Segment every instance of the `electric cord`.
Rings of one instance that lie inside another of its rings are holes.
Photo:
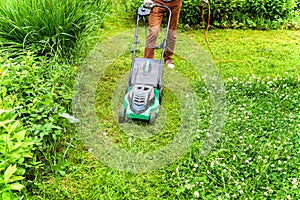
[[[211,25],[210,23],[211,17],[211,6],[209,1],[207,0],[203,0],[202,7],[202,26],[204,29],[204,39],[207,47],[211,55],[215,61],[215,62],[219,63],[232,62],[238,62],[247,64],[250,70],[250,74],[252,74],[252,67],[250,63],[246,61],[240,60],[221,60],[216,57],[213,52],[210,46],[207,35],[208,35],[208,32]],[[207,25],[205,28],[205,8],[206,4],[208,7],[208,14]]]

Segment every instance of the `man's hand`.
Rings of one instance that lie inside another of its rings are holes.
[[[151,9],[154,5],[153,1],[151,0],[144,0],[144,7],[146,8],[150,8]]]

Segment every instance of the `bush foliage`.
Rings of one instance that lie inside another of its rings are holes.
[[[11,199],[10,197],[14,196],[13,191],[20,190],[32,182],[21,182],[26,176],[26,180],[33,180],[39,175],[49,172],[45,168],[53,170],[54,172],[63,173],[58,166],[62,157],[54,157],[53,154],[57,155],[61,155],[62,147],[67,138],[66,131],[68,127],[68,122],[60,115],[70,111],[72,95],[72,88],[73,80],[76,69],[67,64],[63,64],[40,57],[40,58],[28,51],[27,55],[16,57],[12,59],[5,53],[0,50],[0,116],[0,157],[4,162],[0,162],[0,178],[5,176],[6,170],[11,171],[12,175],[6,175],[6,182],[0,181],[0,199]],[[13,114],[9,111],[13,109]],[[31,156],[31,160],[26,159]],[[18,178],[13,178],[15,174]]]
[[[277,28],[284,20],[289,18],[294,10],[299,6],[299,0],[210,0],[211,24],[217,27],[236,28],[240,28],[242,27],[262,29],[267,28]],[[184,0],[181,11],[180,21],[181,25],[189,24],[190,25],[202,24],[202,1],[194,0]],[[137,7],[143,2],[139,0],[130,0],[132,1],[127,1],[122,4],[130,15],[133,16],[135,15]],[[204,11],[205,15],[205,20],[207,23],[208,13],[208,6],[206,6]]]
[[[26,135],[26,130],[23,130],[19,121],[14,119],[16,115],[13,114],[13,110],[7,110],[3,109],[2,101],[0,103],[0,161],[0,198],[3,200],[9,200],[15,198],[14,191],[20,191],[24,186],[20,181],[24,179],[25,170],[32,167],[28,159],[33,158],[33,152],[32,154],[34,139],[25,137]]]
[[[210,0],[211,10],[211,23],[218,27],[231,27],[236,28],[241,27],[258,28],[275,27],[276,29],[276,24],[278,24],[289,17],[296,6],[295,0],[229,0]],[[183,6],[181,10],[181,23],[191,25],[196,24],[200,24],[202,21],[202,2],[195,0],[188,0],[183,2]],[[207,20],[208,8],[206,5],[205,12],[205,16]]]

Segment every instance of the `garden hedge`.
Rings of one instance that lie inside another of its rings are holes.
[[[217,27],[225,27],[236,28],[243,27],[254,28],[273,27],[288,18],[297,7],[297,5],[299,9],[299,4],[300,0],[210,0],[211,12],[211,24]],[[202,1],[196,0],[183,0],[183,3],[181,11],[180,24],[183,25],[191,25],[202,24]],[[130,15],[134,16],[136,12],[136,8],[144,1],[141,0],[131,0],[124,3],[126,10]],[[205,20],[207,23],[208,13],[208,5],[205,8]]]
[[[210,0],[211,10],[211,23],[216,26],[229,27],[241,27],[260,28],[265,26],[269,27],[288,18],[296,7],[296,0]],[[181,10],[181,23],[191,25],[196,24],[200,24],[202,21],[202,11],[201,7],[202,2],[195,0],[183,0],[183,6]],[[207,14],[205,16],[207,20],[207,17],[208,10],[206,5],[205,13]]]

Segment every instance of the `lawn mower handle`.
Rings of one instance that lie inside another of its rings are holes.
[[[166,31],[165,37],[162,44],[155,47],[153,48],[160,48],[164,49],[162,51],[162,56],[163,58],[165,48],[167,43],[168,33],[169,35],[169,30],[171,19],[172,13],[170,8],[166,6],[158,4],[153,4],[153,7],[151,8],[158,7],[159,7],[167,9],[169,13],[168,17],[168,21]]]
[[[151,8],[152,9],[155,7],[159,7],[167,9],[169,13],[167,27],[165,37],[162,43],[162,44],[155,46],[154,49],[163,49],[162,54],[163,57],[165,46],[166,48],[167,39],[168,37],[170,24],[171,18],[172,13],[169,7],[163,5],[157,4],[151,4],[150,8],[145,7],[145,6],[143,3],[139,8],[138,10],[136,24],[136,29],[134,43],[134,48],[132,56],[132,61],[135,57],[136,51],[136,45],[139,44],[138,33],[138,26],[140,19],[143,19],[145,24],[145,18],[143,17],[150,15],[150,10]]]

